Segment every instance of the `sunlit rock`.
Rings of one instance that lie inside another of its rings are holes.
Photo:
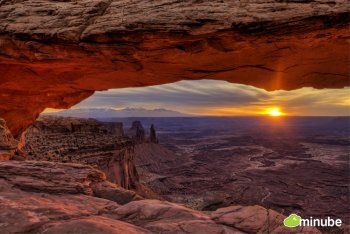
[[[348,39],[349,10],[347,1],[339,0],[331,1],[231,1],[107,1],[103,0],[93,1],[18,1],[1,1],[0,25],[0,116],[6,120],[12,133],[17,136],[37,118],[39,113],[47,107],[60,109],[71,107],[93,94],[94,91],[115,88],[147,86],[173,82],[181,80],[213,79],[251,85],[268,90],[284,89],[289,90],[305,87],[326,88],[341,88],[348,85],[349,66]]]

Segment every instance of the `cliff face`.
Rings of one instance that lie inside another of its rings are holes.
[[[105,172],[108,180],[121,186],[128,189],[135,189],[138,181],[138,175],[134,165],[134,143],[128,138],[122,135],[123,131],[123,126],[119,123],[109,123],[105,125],[93,119],[64,118],[60,117],[47,117],[42,117],[31,126],[25,133],[25,145],[24,150],[27,154],[27,160],[41,160],[59,162],[69,162],[86,164],[98,167]]]
[[[16,140],[15,140],[7,126],[5,120],[4,120],[0,118],[0,160],[7,160],[12,159],[17,153],[17,155],[20,154],[19,146],[19,142]]]
[[[0,119],[0,160],[8,160],[13,156],[14,152],[14,151],[17,147],[17,143],[11,134],[6,125],[6,122],[2,119]]]
[[[294,89],[308,86],[318,88],[341,88],[347,85],[349,72],[348,38],[349,8],[345,0],[326,1],[321,0],[303,1],[295,1],[255,0],[247,2],[228,0],[218,1],[132,1],[124,0],[72,1],[22,1],[6,0],[0,2],[0,116],[7,120],[10,130],[16,135],[32,123],[41,111],[46,107],[59,108],[67,108],[90,96],[94,91],[114,88],[146,86],[167,83],[185,79],[218,79],[238,83],[252,85],[269,90],[282,89]]]

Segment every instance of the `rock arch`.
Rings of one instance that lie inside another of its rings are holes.
[[[304,87],[327,88],[342,88],[348,85],[349,68],[348,39],[349,9],[345,0],[325,1],[267,1],[254,0],[245,2],[228,0],[222,1],[136,1],[107,0],[91,1],[26,1],[2,0],[0,6],[0,116],[6,120],[11,131],[17,135],[37,118],[38,114],[48,107],[55,108],[68,108],[93,94],[97,90],[113,88],[146,86],[173,82],[185,79],[217,79],[259,87],[269,90],[284,89],[289,90]]]

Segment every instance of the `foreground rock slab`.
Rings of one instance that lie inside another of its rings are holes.
[[[6,181],[15,187],[23,191],[53,194],[79,194],[104,198],[106,197],[121,204],[124,204],[133,200],[142,199],[136,193],[129,190],[126,190],[114,184],[107,181],[105,174],[98,170],[86,165],[67,163],[56,163],[41,161],[27,161],[23,162],[13,161],[0,161],[0,178]]]
[[[94,186],[105,183],[103,173],[85,165],[29,161],[25,162],[4,161],[0,163],[0,220],[1,233],[7,234],[18,233],[75,233],[79,234],[106,233],[125,233],[129,234],[140,233],[242,233],[280,233],[286,231],[281,225],[285,216],[259,206],[235,206],[220,209],[214,212],[202,212],[193,210],[178,204],[156,200],[137,200],[135,197],[123,206],[117,197],[128,192],[110,184],[103,184],[110,191],[119,191],[109,195],[106,199],[96,197]],[[321,233],[316,229],[294,229],[293,233]]]

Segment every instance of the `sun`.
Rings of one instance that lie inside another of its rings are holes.
[[[276,117],[284,115],[286,115],[282,112],[281,112],[279,108],[271,108],[267,110],[266,114],[270,115],[271,116]]]

